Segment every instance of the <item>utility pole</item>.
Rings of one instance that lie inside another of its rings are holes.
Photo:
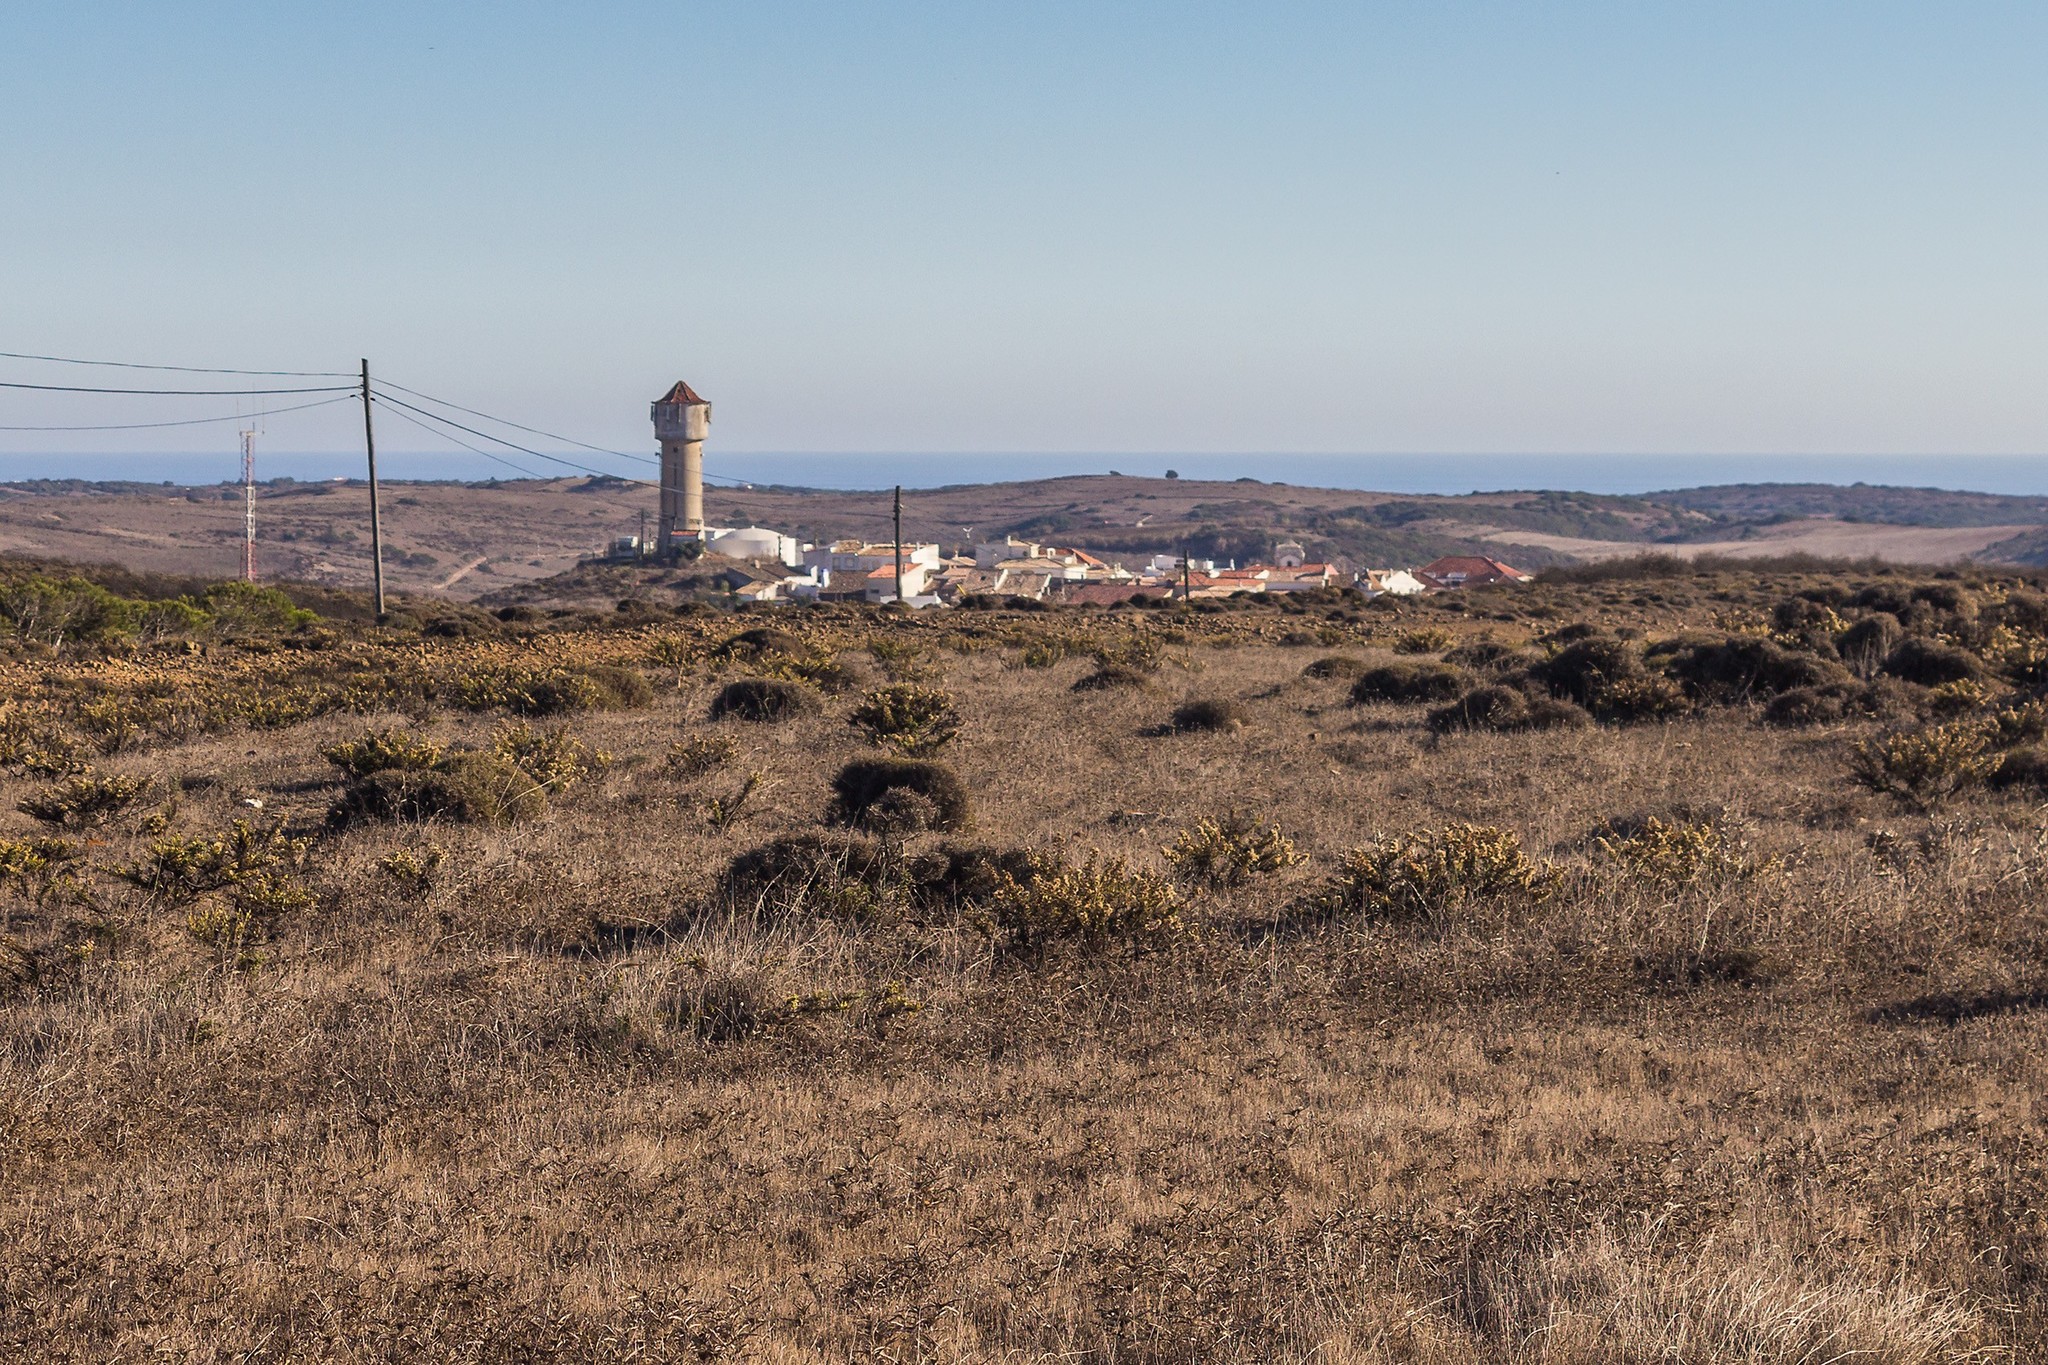
[[[900,485],[895,487],[893,511],[894,529],[894,555],[895,595],[898,603],[904,602],[902,512],[902,491]]]
[[[370,501],[374,602],[376,615],[380,623],[386,614],[382,559],[381,523],[372,418],[370,375],[366,358],[361,361],[361,398],[363,407]]]
[[[1182,559],[1183,601],[1191,600],[1191,565],[1189,547],[1184,544]]]
[[[255,496],[253,472],[253,445],[255,434],[253,428],[241,431],[243,487],[245,498],[245,541],[243,563],[243,580],[252,584],[256,579],[255,561]]]

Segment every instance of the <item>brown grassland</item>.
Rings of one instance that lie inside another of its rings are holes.
[[[1196,610],[488,614],[464,608],[420,631],[251,609],[76,629],[45,584],[0,663],[0,1359],[27,1361],[713,1361],[1929,1362],[2048,1359],[2047,1011],[2048,597],[2010,575],[1655,564],[1569,571],[1526,588],[1401,604],[1342,594]]]

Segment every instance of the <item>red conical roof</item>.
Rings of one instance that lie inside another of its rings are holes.
[[[704,405],[705,401],[684,381],[678,380],[674,386],[663,396],[654,401],[658,404]]]

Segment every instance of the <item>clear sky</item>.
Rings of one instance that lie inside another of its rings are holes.
[[[680,375],[717,403],[713,444],[729,451],[2038,452],[2048,449],[2048,80],[2048,6],[2040,3],[1763,3],[937,3],[141,3],[16,0],[0,9],[0,350],[210,365],[331,369],[365,356],[397,382],[601,444],[649,446],[646,403]],[[90,435],[0,433],[0,451],[193,450],[217,441],[205,428]],[[0,393],[0,423],[198,414],[202,400],[120,406]],[[345,407],[273,423],[272,448],[344,449],[353,435]],[[64,382],[52,367],[8,361],[0,378]]]

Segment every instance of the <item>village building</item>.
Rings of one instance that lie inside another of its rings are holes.
[[[1534,577],[1495,559],[1479,556],[1445,556],[1415,571],[1415,576],[1431,589],[1442,590],[1507,583],[1527,583]]]
[[[1360,572],[1357,578],[1357,586],[1369,596],[1391,594],[1399,596],[1418,595],[1428,591],[1428,585],[1411,572],[1401,569],[1368,569]]]

